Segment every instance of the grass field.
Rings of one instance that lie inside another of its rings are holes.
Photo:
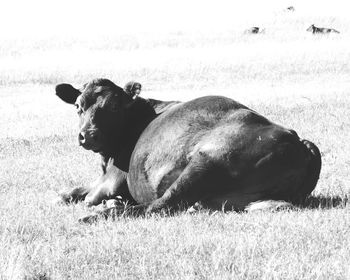
[[[350,279],[350,209],[346,202],[350,191],[350,116],[350,20],[344,15],[346,8],[340,0],[329,6],[312,1],[307,6],[301,1],[293,3],[268,1],[262,8],[262,15],[257,12],[247,15],[249,4],[232,12],[237,18],[230,18],[226,8],[223,20],[218,14],[216,24],[206,21],[205,17],[193,16],[196,6],[187,7],[183,21],[176,25],[173,15],[159,17],[165,24],[154,21],[159,12],[155,8],[136,12],[143,21],[125,29],[112,26],[113,20],[109,19],[107,25],[89,26],[94,33],[82,32],[85,24],[78,24],[79,30],[59,33],[60,25],[50,25],[50,14],[43,15],[49,29],[32,31],[40,20],[26,26],[13,25],[19,37],[10,32],[5,34],[0,48],[0,279]],[[178,213],[173,216],[154,215],[148,218],[120,218],[82,226],[76,220],[91,211],[82,204],[65,206],[52,204],[60,190],[88,184],[99,175],[99,156],[77,147],[77,117],[74,109],[60,101],[54,94],[54,87],[57,83],[68,82],[78,86],[95,77],[106,77],[121,85],[130,80],[137,80],[143,84],[142,96],[170,100],[187,100],[209,94],[224,95],[240,101],[276,122],[296,130],[301,137],[313,141],[321,150],[323,163],[320,180],[312,195],[313,207],[292,211],[245,213],[211,213],[205,210],[194,214]],[[312,24],[338,29],[342,33],[326,36],[314,36],[304,30]],[[265,34],[247,35],[242,32],[253,25],[265,27]],[[68,29],[74,14],[70,12],[62,26]],[[291,4],[295,5],[295,13],[287,13],[283,9]],[[212,12],[209,5],[205,5],[204,16]],[[191,26],[191,19],[199,19]],[[109,9],[107,16],[113,16]],[[202,23],[205,28],[198,30]]]

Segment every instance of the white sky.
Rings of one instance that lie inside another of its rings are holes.
[[[126,0],[122,1],[114,0],[85,1],[79,0],[34,0],[30,1],[22,0],[0,0],[1,13],[0,18],[0,38],[11,37],[15,38],[36,37],[51,35],[79,34],[86,35],[96,32],[100,34],[111,32],[119,33],[134,32],[165,32],[183,30],[195,30],[220,29],[243,21],[250,22],[253,26],[255,21],[272,17],[274,13],[278,13],[290,5],[294,5],[298,13],[317,15],[337,16],[341,15],[348,16],[350,5],[344,0],[323,1],[319,0],[245,0],[241,1],[225,0],[203,1],[195,0],[143,0]]]

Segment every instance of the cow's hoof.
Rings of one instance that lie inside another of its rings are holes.
[[[88,206],[93,206],[93,208],[92,209],[97,212],[100,212],[105,210],[109,208],[116,207],[120,207],[125,206],[121,203],[119,203],[119,200],[115,199],[111,199],[105,200],[104,198],[100,204],[96,205],[91,205],[85,204]],[[85,202],[86,204],[86,201]]]
[[[100,205],[101,201],[100,197],[97,195],[93,195],[89,194],[85,197],[84,202],[84,203],[87,207],[91,207]]]
[[[198,202],[197,202],[189,208],[187,209],[186,213],[189,214],[193,214],[197,213],[203,209],[203,206]]]
[[[102,209],[104,210],[97,210],[94,214],[83,217],[78,220],[81,223],[93,223],[103,218],[107,219],[110,218],[114,219],[119,216],[124,216],[130,213],[130,209],[125,207],[125,205],[121,205],[123,206],[114,206],[107,208]],[[105,204],[107,203],[106,201]]]
[[[69,204],[73,202],[74,200],[72,196],[67,192],[66,191],[62,191],[58,193],[59,198],[57,199],[62,201],[60,203],[62,204]]]

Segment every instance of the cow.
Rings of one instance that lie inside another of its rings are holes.
[[[186,102],[174,104],[158,115],[150,102],[140,97],[134,99],[121,88],[108,79],[95,79],[86,84],[80,91],[69,84],[56,85],[56,94],[66,103],[75,104],[80,120],[78,139],[82,147],[100,154],[109,160],[106,168],[111,168],[114,173],[120,172],[126,182],[122,194],[115,190],[114,195],[128,195],[135,203],[127,209],[135,215],[143,215],[168,209],[176,210],[183,205],[190,206],[200,202],[205,208],[242,211],[255,202],[268,201],[285,201],[299,206],[314,189],[317,183],[321,168],[321,155],[316,145],[307,140],[302,140],[294,130],[286,128],[269,120],[255,111],[229,98],[221,96],[205,96]],[[118,215],[121,210],[118,205],[99,212],[106,217],[110,214]],[[96,219],[96,214],[82,218],[82,222]],[[115,179],[121,174],[115,174]]]
[[[264,31],[265,30],[258,27],[252,27],[244,31],[245,34],[254,34],[263,33]]]
[[[84,201],[87,206],[95,206],[107,200],[113,199],[118,195],[122,197],[124,202],[135,203],[132,197],[129,193],[126,178],[127,180],[127,173],[121,170],[114,165],[114,159],[108,155],[101,153],[101,164],[102,174],[94,182],[87,186],[73,188],[72,190],[64,190],[59,193],[59,199],[54,201],[56,202],[68,204],[80,201]],[[174,105],[180,103],[179,101],[163,101],[155,99],[144,99],[153,109],[157,117],[160,114],[170,108]],[[124,86],[124,91],[132,98],[137,98],[141,91],[142,86],[139,82],[131,81]],[[69,85],[62,84],[57,87],[58,93],[61,89],[70,91],[71,89]],[[69,103],[75,102],[75,100],[65,100]],[[78,143],[82,144],[81,138]],[[76,105],[79,114],[79,107]]]
[[[340,32],[334,29],[330,28],[317,27],[313,24],[307,29],[305,30],[311,32],[314,34],[321,34],[336,33],[340,33]]]

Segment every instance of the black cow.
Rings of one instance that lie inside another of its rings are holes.
[[[105,200],[112,199],[119,195],[126,201],[130,203],[135,203],[128,190],[127,180],[127,173],[117,168],[112,157],[108,154],[101,153],[101,159],[102,175],[95,180],[90,186],[78,187],[68,191],[61,191],[59,201],[65,203],[77,202],[83,200],[89,206],[97,205]],[[147,104],[152,107],[156,116],[159,115],[176,104],[181,103],[178,101],[162,101],[154,99],[146,99]],[[124,85],[124,91],[133,99],[139,95],[142,87],[140,83],[132,81]],[[72,89],[70,85],[62,84],[56,87],[57,92],[64,91],[71,91],[73,99],[71,100],[64,100],[70,103],[75,103],[79,115],[80,113],[80,108],[74,95],[75,90]],[[82,138],[82,135],[79,135],[79,143],[84,146]],[[87,88],[88,84],[85,84],[82,89]],[[83,99],[89,102],[88,99],[81,98]]]
[[[149,213],[166,208],[176,209],[180,204],[192,205],[199,201],[204,206],[213,209],[225,209],[244,210],[251,202],[273,200],[282,200],[297,204],[303,202],[316,186],[321,168],[321,157],[318,148],[309,141],[300,139],[295,131],[285,128],[270,121],[256,112],[233,100],[222,96],[206,96],[187,102],[173,105],[158,116],[150,102],[142,98],[134,99],[122,89],[107,79],[96,79],[85,85],[82,90],[78,90],[67,84],[61,84],[56,87],[56,93],[62,100],[76,105],[80,120],[79,142],[84,148],[100,153],[103,157],[112,159],[114,164],[109,166],[116,172],[127,178],[127,186],[122,190],[138,204],[129,208],[137,213]],[[105,214],[119,212],[118,207],[111,207]]]
[[[246,32],[243,33],[248,34],[254,34],[263,33],[264,31],[265,30],[258,27],[252,27],[250,28],[244,31]]]
[[[305,31],[309,31],[313,33],[314,34],[319,34],[336,33],[340,33],[340,32],[334,29],[330,28],[317,27],[313,24]]]

